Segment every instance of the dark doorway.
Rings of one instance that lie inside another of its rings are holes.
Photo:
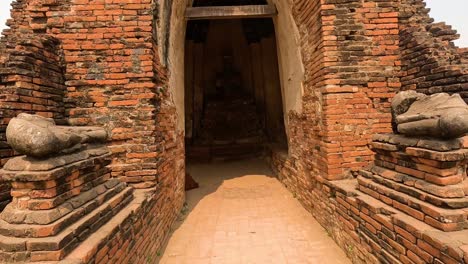
[[[233,159],[258,156],[264,152],[270,144],[287,147],[284,122],[282,98],[279,75],[274,25],[271,18],[262,18],[258,19],[211,20],[191,21],[187,25],[185,67],[185,98],[186,140],[187,160],[207,161],[215,159]]]

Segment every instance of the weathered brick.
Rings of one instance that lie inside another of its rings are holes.
[[[291,10],[280,10],[280,14],[288,12],[299,33],[296,40],[304,72],[301,82],[301,111],[286,113],[289,144],[289,152],[285,161],[276,157],[279,176],[326,228],[341,230],[343,224],[353,231],[336,238],[341,246],[346,238],[383,253],[378,258],[387,258],[388,253],[374,241],[369,246],[356,230],[362,225],[375,233],[381,225],[393,231],[393,224],[386,218],[391,214],[379,204],[366,199],[357,200],[348,194],[356,191],[354,187],[343,197],[334,199],[335,187],[329,187],[330,181],[348,178],[375,159],[368,146],[374,133],[387,133],[391,131],[390,100],[397,91],[413,89],[429,94],[436,92],[459,92],[467,99],[464,56],[449,42],[457,38],[456,32],[444,24],[432,23],[422,0],[384,1],[314,1],[301,0],[286,4]],[[27,9],[23,0],[13,4],[13,18],[9,23],[10,27],[0,45],[10,56],[0,56],[2,70],[0,88],[3,92],[0,101],[3,124],[21,111],[36,112],[62,122],[68,121],[75,125],[104,125],[112,134],[112,146],[115,156],[112,165],[112,175],[137,187],[172,186],[183,181],[183,165],[175,165],[184,160],[183,132],[178,130],[176,108],[173,104],[169,76],[177,71],[164,64],[164,35],[153,22],[153,14],[165,14],[166,10],[153,10],[152,1],[145,0],[126,1],[122,0],[100,1],[77,0],[63,1],[32,1]],[[163,190],[165,196],[144,208],[152,214],[137,213],[141,218],[134,228],[142,229],[134,235],[120,232],[118,253],[102,255],[101,262],[116,260],[143,262],[142,252],[148,253],[150,242],[158,247],[174,217],[167,212],[180,205],[183,190]],[[381,166],[393,170],[391,162],[402,173],[386,172],[384,178],[410,185],[413,179],[404,178],[406,173],[439,185],[453,185],[460,182],[460,177],[453,174],[445,161],[456,162],[465,159],[463,151],[456,153],[433,152],[411,147],[404,150],[425,166],[417,168],[400,165],[394,156],[382,160]],[[373,197],[421,219],[420,210],[383,195],[386,189],[365,187]],[[365,249],[349,255],[355,260],[375,263],[379,260]],[[57,201],[21,203],[39,209],[55,206]],[[2,164],[15,153],[2,145],[0,149]],[[400,256],[400,261],[419,260],[416,250]],[[78,193],[83,180],[74,179],[75,188],[57,193]],[[152,226],[148,215],[162,215],[149,231],[145,226]],[[34,192],[38,196],[56,197],[55,192]],[[4,66],[24,64],[39,71]],[[12,192],[17,198],[30,192],[24,189]],[[173,204],[168,206],[158,202],[170,197]],[[340,223],[333,220],[338,212],[346,222]],[[387,150],[399,151],[388,143]],[[364,200],[373,206],[359,205]],[[449,256],[441,256],[442,260],[450,260]],[[159,32],[154,39],[153,32]]]

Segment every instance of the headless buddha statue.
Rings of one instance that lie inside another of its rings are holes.
[[[465,136],[468,132],[468,106],[459,94],[450,95],[446,93],[441,93],[430,95],[421,94],[414,91],[402,91],[393,98],[392,103],[393,128],[395,133],[403,134],[408,136],[423,137],[428,137],[446,139],[456,138]]]

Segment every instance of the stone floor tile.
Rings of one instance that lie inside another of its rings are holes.
[[[195,263],[218,264],[230,263],[241,264],[324,263],[343,264],[351,263],[346,257],[345,253],[340,249],[315,220],[283,186],[279,181],[274,178],[264,162],[260,160],[249,160],[224,163],[200,164],[188,166],[188,171],[199,184],[200,188],[187,192],[187,199],[188,209],[183,219],[178,222],[175,230],[168,242],[163,254],[159,259],[160,263],[174,264],[183,263],[191,264]]]

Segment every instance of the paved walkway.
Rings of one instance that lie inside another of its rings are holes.
[[[229,263],[328,263],[332,264],[351,263],[346,257],[344,253],[327,234],[326,232],[287,190],[276,179],[271,177],[272,173],[262,161],[258,160],[223,163],[218,163],[189,166],[188,170],[200,185],[200,188],[187,192],[187,200],[188,206],[184,219],[180,220],[161,257],[161,263],[212,263],[216,264]]]

